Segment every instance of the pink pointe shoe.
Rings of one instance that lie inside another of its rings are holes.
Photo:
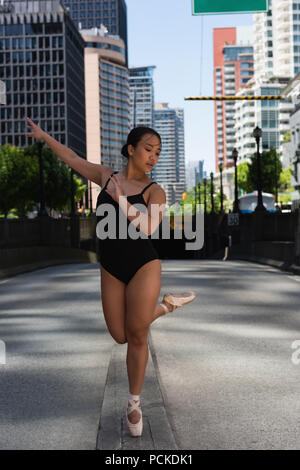
[[[170,305],[169,309],[165,304],[161,304],[168,309],[168,312],[172,312],[175,308],[180,307],[184,305],[193,301],[196,297],[195,293],[191,291],[190,292],[186,292],[178,294],[174,294],[168,293],[164,295],[163,300],[162,302],[166,302]]]
[[[126,415],[127,425],[131,436],[136,437],[141,436],[143,427],[142,413],[141,408],[140,400],[137,401],[133,400],[129,400],[130,405],[127,407],[127,411]],[[128,418],[128,416],[135,408],[140,414],[140,420],[136,423],[131,423]]]

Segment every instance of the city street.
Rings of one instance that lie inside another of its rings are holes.
[[[173,449],[297,449],[300,445],[298,434],[300,416],[299,393],[300,364],[292,360],[292,342],[300,340],[299,291],[300,277],[271,267],[243,261],[191,260],[162,260],[163,271],[161,293],[194,290],[198,298],[192,303],[156,320],[152,325],[149,337],[150,352],[145,381],[141,394],[142,406],[145,411],[144,435],[138,439],[129,438],[122,426],[119,449],[160,449],[159,419],[170,437]],[[0,282],[0,338],[6,344],[6,364],[0,365],[0,385],[1,449],[95,449],[97,438],[99,444],[99,420],[107,416],[103,398],[111,384],[108,368],[117,372],[122,379],[120,387],[125,398],[128,392],[124,356],[127,345],[116,345],[106,329],[100,301],[100,274],[98,264],[92,263],[55,266],[19,275]],[[154,411],[162,405],[161,412]]]

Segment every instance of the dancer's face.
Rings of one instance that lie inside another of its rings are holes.
[[[150,172],[153,167],[155,166],[158,161],[161,148],[161,143],[159,139],[156,135],[150,134],[144,134],[141,139],[135,147],[131,145],[128,146],[128,151],[135,165],[139,167],[142,171],[146,172]]]

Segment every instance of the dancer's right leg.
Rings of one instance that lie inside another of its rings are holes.
[[[126,284],[114,277],[100,265],[101,275],[101,295],[103,311],[106,323],[109,331],[114,340],[119,344],[123,344],[127,342],[127,339],[125,333],[125,290]]]

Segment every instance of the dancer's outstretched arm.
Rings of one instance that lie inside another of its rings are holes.
[[[30,126],[31,134],[25,134],[26,136],[44,140],[56,155],[65,163],[89,180],[94,182],[100,186],[101,186],[101,181],[102,175],[107,174],[108,167],[102,165],[89,162],[77,155],[73,150],[62,144],[48,134],[40,128],[39,124],[34,124],[32,120],[27,117],[28,124],[26,125]]]

